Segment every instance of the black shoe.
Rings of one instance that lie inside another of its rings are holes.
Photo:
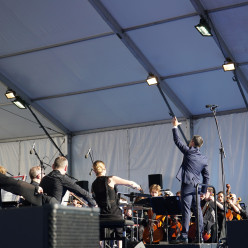
[[[175,240],[173,240],[173,244],[188,244],[188,238],[181,236],[180,236]]]

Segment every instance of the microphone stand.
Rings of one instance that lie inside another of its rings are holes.
[[[14,175],[7,171],[6,173],[11,176],[15,176]]]
[[[90,158],[93,165],[94,159],[93,158],[93,154],[91,154],[91,150],[90,149],[89,154]],[[93,168],[92,167],[89,173],[90,177],[92,174]],[[87,160],[87,157],[86,158]]]
[[[31,108],[32,107],[28,104],[26,104],[27,107],[31,113],[37,121],[38,122],[40,126],[43,130],[49,139],[59,152],[61,156],[65,157],[65,156],[57,145],[49,134],[46,129],[40,121],[36,115]]]
[[[34,153],[39,161],[40,161],[41,173],[41,180],[43,176],[44,174],[44,172],[46,168],[44,165],[43,161],[41,160],[37,152],[36,151],[35,147],[34,147],[31,149],[35,152]]]
[[[219,149],[221,157],[221,167],[223,192],[224,204],[223,202],[224,211],[225,215],[223,221],[224,219],[224,221],[223,225],[225,229],[224,232],[225,239],[225,243],[227,243],[227,238],[226,240],[227,234],[227,230],[226,211],[227,213],[226,204],[225,181],[224,163],[224,161],[223,161],[226,156],[224,149],[224,148],[221,136],[219,127],[218,122],[216,115],[216,106],[211,106],[210,109],[212,111],[215,121],[217,129],[219,139],[220,143],[220,147]]]

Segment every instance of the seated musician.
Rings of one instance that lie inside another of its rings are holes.
[[[203,235],[204,242],[209,243],[216,243],[216,226],[215,224],[216,220],[215,211],[214,200],[213,189],[212,187],[208,187],[206,193],[201,195],[201,204],[203,216],[203,221],[204,231],[202,237]]]
[[[218,229],[218,236],[220,240],[225,239],[226,234],[225,233],[225,223],[224,216],[225,218],[224,209],[224,196],[223,191],[219,191],[217,194],[217,198],[216,202],[217,206],[217,213]]]
[[[150,186],[149,191],[151,196],[153,197],[157,197],[162,195],[161,190],[161,186],[156,184],[154,184]]]
[[[176,193],[176,197],[177,196],[181,197],[181,191],[177,191]]]
[[[239,203],[239,200],[237,200],[237,196],[234,194],[230,194],[230,201],[229,199],[228,203],[231,208],[233,214],[234,220],[237,220],[248,219],[248,217],[247,212],[243,209],[242,208]]]
[[[97,203],[100,209],[101,218],[105,218],[117,220],[122,218],[122,212],[119,206],[119,200],[116,186],[121,185],[128,186],[138,190],[142,190],[141,189],[140,185],[132,181],[126,180],[116,176],[106,176],[106,169],[105,165],[103,161],[98,160],[93,163],[93,170],[96,174],[96,178],[92,185],[92,192],[93,196]],[[115,234],[118,239],[122,238],[122,234],[123,232],[122,228],[115,228]],[[122,247],[122,241],[118,241],[119,247]]]
[[[29,175],[31,180],[30,184],[34,185],[35,186],[39,186],[40,183],[43,176],[44,176],[44,172],[41,171],[41,167],[39,166],[36,166],[32,167],[29,171]]]
[[[140,240],[144,240],[147,243],[151,243],[151,238],[152,240],[153,238],[152,243],[156,243],[164,239],[164,230],[162,226],[163,223],[165,219],[165,216],[156,216],[156,214],[151,210],[148,211],[148,216],[146,216],[150,219],[145,218],[144,220],[139,227],[139,234]],[[160,185],[154,184],[150,186],[149,191],[151,196],[153,197],[157,197],[162,196],[161,189]]]

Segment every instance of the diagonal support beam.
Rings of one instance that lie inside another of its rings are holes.
[[[234,63],[235,61],[234,57],[233,55],[223,39],[222,38],[218,31],[217,31],[208,15],[208,12],[208,11],[204,9],[203,5],[201,4],[199,0],[190,0],[192,4],[200,16],[204,17],[207,20],[209,20],[209,24],[212,30],[213,38],[218,46],[222,52],[224,57],[226,58],[230,58]],[[236,69],[236,73],[239,78],[242,85],[248,94],[248,81],[247,79],[240,68],[238,66]],[[209,11],[210,14],[212,12],[210,11]],[[242,4],[241,7],[243,6]]]
[[[166,82],[166,81],[161,79],[161,75],[159,75],[159,74],[153,66],[144,55],[138,48],[136,45],[125,32],[101,2],[97,0],[88,0],[105,21],[111,28],[124,44],[139,62],[145,69],[147,73],[151,73],[155,75],[158,79],[160,85],[163,90],[170,99],[186,118],[192,115],[191,113],[178,97],[176,95],[169,86]]]

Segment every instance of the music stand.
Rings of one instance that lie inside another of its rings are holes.
[[[150,198],[153,212],[157,215],[165,215],[166,217],[166,235],[167,233],[166,241],[168,244],[168,215],[181,215],[181,204],[180,197],[178,196],[170,196],[166,197],[154,197]]]

